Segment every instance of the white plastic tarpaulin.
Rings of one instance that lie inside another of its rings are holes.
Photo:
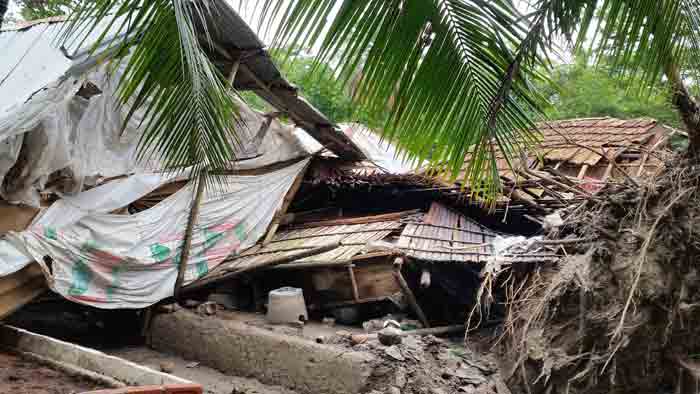
[[[75,224],[59,227],[36,225],[12,238],[13,243],[21,244],[26,252],[43,265],[43,256],[51,256],[52,266],[43,268],[51,272],[49,284],[52,289],[70,300],[106,309],[146,307],[172,295],[194,188],[191,183],[150,209],[131,215],[120,215],[101,213],[83,216]],[[264,234],[292,184],[308,163],[309,158],[287,167],[264,175],[248,176],[222,176],[218,187],[207,188],[203,196],[198,218],[194,227],[191,250],[185,277],[185,284],[203,276],[229,256],[254,245]]]
[[[35,217],[31,226],[40,226],[58,229],[74,224],[84,217],[93,214],[105,214],[126,206],[139,199],[163,185],[176,179],[177,175],[173,173],[147,173],[138,174],[125,178],[116,180],[73,196],[68,196],[55,202],[52,206]],[[11,236],[15,244],[0,238],[0,278],[15,273],[35,260],[26,253],[22,253],[23,245],[21,237]]]
[[[396,147],[365,126],[357,123],[351,123],[349,124],[341,124],[340,127],[346,135],[350,137],[355,144],[370,161],[390,174],[405,174],[413,172],[416,166],[408,160],[404,154],[399,151]]]

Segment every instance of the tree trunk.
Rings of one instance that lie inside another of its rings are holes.
[[[9,0],[0,0],[0,28],[2,28],[3,23],[5,14],[6,14],[8,7]]]
[[[687,129],[689,140],[688,154],[690,158],[696,161],[700,161],[700,106],[690,94],[684,84],[678,68],[674,64],[669,64],[666,68],[665,73],[672,86],[673,92],[672,99],[674,106],[676,106]]]

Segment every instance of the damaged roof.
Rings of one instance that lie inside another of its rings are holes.
[[[545,160],[564,161],[576,164],[595,165],[603,158],[599,155],[586,148],[604,151],[608,157],[615,157],[622,151],[631,147],[646,144],[657,132],[658,123],[655,119],[643,118],[626,120],[604,117],[552,121],[539,124],[539,129],[544,137],[538,148],[539,152]]]
[[[284,78],[271,59],[262,42],[242,18],[227,4],[223,3],[208,16],[209,33],[213,42],[213,48],[206,45],[212,60],[225,74],[236,61],[240,63],[233,86],[239,91],[250,90],[259,95],[280,111],[286,113],[290,118],[324,146],[340,157],[350,160],[363,160],[365,156],[360,149],[323,114],[297,94],[297,89]],[[57,47],[56,40],[66,17],[52,17],[3,28],[0,34],[0,50],[3,54],[3,63],[0,67],[0,85],[3,89],[16,87],[20,90],[14,101],[6,103],[2,100],[0,111],[21,103],[30,98],[33,93],[59,78],[65,77],[75,64],[75,58],[66,56],[68,52],[77,53],[77,49],[63,52]],[[83,47],[89,47],[92,37]]]
[[[362,253],[368,243],[384,239],[393,232],[399,231],[402,226],[399,219],[391,220],[374,221],[372,217],[367,217],[365,223],[349,224],[333,224],[332,220],[325,224],[321,222],[313,224],[313,227],[303,228],[293,228],[277,233],[267,245],[258,244],[221,266],[222,271],[234,271],[257,265],[302,251],[311,249],[338,242],[340,246],[328,252],[294,261],[296,263],[331,262],[346,263],[353,257]]]
[[[487,257],[492,254],[492,242],[498,234],[473,220],[450,209],[441,204],[433,202],[428,212],[419,220],[407,223],[399,239],[398,247],[409,256],[418,259],[431,261],[474,262],[486,261]]]

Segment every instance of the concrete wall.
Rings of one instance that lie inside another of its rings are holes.
[[[137,385],[191,384],[190,381],[145,367],[132,362],[91,349],[58,340],[7,325],[0,325],[0,347],[26,354],[56,365],[67,366],[71,370],[92,377],[93,374],[115,380],[128,385]]]
[[[344,394],[361,392],[371,374],[374,359],[372,355],[332,346],[318,344],[303,338],[281,334],[248,325],[243,322],[224,320],[213,317],[201,317],[185,309],[174,313],[158,315],[153,318],[150,336],[151,346],[157,350],[174,353],[187,359],[195,360],[226,373],[257,379],[266,384],[280,385],[304,394]]]

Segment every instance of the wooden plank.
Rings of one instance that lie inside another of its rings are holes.
[[[282,205],[275,215],[265,238],[262,243],[262,245],[266,245],[270,243],[280,225],[282,219],[286,213],[301,185],[305,174],[309,166],[310,162],[309,160],[300,172],[284,198]]]
[[[584,164],[581,168],[577,176],[577,179],[584,179],[586,173],[589,168],[589,166],[588,164]]]
[[[385,214],[352,218],[337,219],[324,221],[311,222],[291,227],[294,229],[299,229],[315,227],[325,227],[345,225],[374,223],[379,222],[395,221],[407,216],[420,212],[419,208],[414,210],[404,211],[400,212]]]
[[[22,307],[49,289],[42,271],[40,267],[37,263],[31,263],[30,265],[10,275],[0,278],[0,319],[4,318]]]

